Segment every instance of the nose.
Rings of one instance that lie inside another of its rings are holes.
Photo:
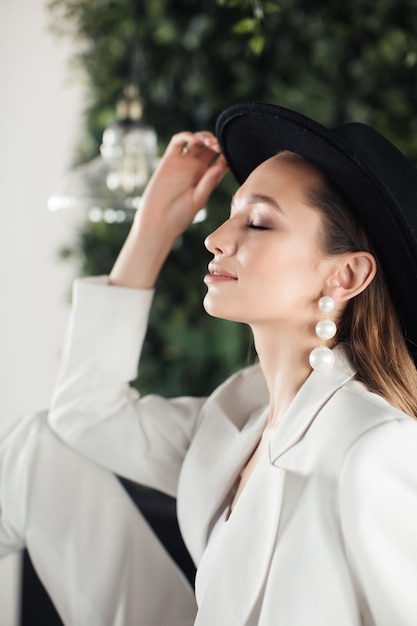
[[[206,248],[214,255],[218,255],[229,256],[235,252],[236,246],[236,242],[233,236],[230,220],[225,222],[209,235],[206,238],[204,242]]]

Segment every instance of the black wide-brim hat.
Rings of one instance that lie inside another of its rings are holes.
[[[417,169],[396,147],[372,127],[361,123],[346,123],[333,128],[328,128],[303,115],[276,105],[250,102],[234,105],[224,111],[217,120],[216,131],[222,150],[231,170],[239,183],[243,183],[252,171],[263,162],[283,150],[292,151],[312,162],[332,181],[349,203],[373,242],[383,270],[394,305],[401,321],[409,350],[417,365]]]

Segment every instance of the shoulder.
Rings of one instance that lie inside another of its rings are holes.
[[[389,425],[405,422],[414,431],[417,427],[417,421],[398,409],[389,404],[385,399],[375,393],[369,391],[364,384],[352,378],[336,392],[329,402],[326,413],[330,413],[333,423],[337,422],[336,427],[344,436],[348,449],[363,437],[367,435],[372,439],[374,432],[379,429],[385,432],[384,426],[388,432]]]
[[[340,488],[342,496],[350,502],[368,502],[368,506],[374,497],[379,494],[390,498],[403,489],[406,484],[412,485],[417,495],[417,421],[389,404],[384,399],[368,391],[361,384],[353,382],[341,390],[337,402],[349,404],[350,435],[347,440],[340,468]]]
[[[337,500],[338,513],[346,554],[366,597],[376,622],[387,624],[414,624],[417,607],[415,589],[417,549],[417,534],[415,530],[417,515],[417,421],[388,405],[384,407],[370,398],[366,405],[370,412],[369,422],[365,417],[366,425],[347,449],[339,473]]]
[[[344,467],[350,469],[351,464],[358,463],[358,456],[369,457],[371,452],[380,458],[384,456],[384,448],[389,446],[392,439],[392,447],[398,449],[403,445],[409,446],[412,440],[417,460],[417,421],[392,406],[381,397],[371,392],[360,382],[351,379],[338,389],[321,408],[306,433],[305,442],[312,451],[313,463],[327,468],[334,476],[342,473]]]
[[[387,478],[412,477],[417,490],[417,421],[396,409],[388,410],[377,419],[368,420],[364,427],[351,442],[346,451],[341,469],[341,480],[343,484],[349,483],[351,488],[369,493],[370,487],[385,480],[385,487],[388,488]]]

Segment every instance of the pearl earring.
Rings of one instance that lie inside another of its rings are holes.
[[[333,367],[335,360],[332,350],[327,347],[325,342],[335,336],[337,330],[336,325],[328,316],[334,309],[335,303],[333,299],[329,296],[324,296],[318,300],[318,308],[324,313],[325,317],[317,323],[315,330],[316,334],[322,341],[322,345],[314,349],[313,349],[309,356],[309,362],[312,368],[316,371],[321,372],[330,370]]]

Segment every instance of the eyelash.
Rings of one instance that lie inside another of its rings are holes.
[[[246,227],[251,229],[258,230],[262,231],[269,230],[269,228],[265,226],[260,225],[256,225],[252,223],[248,223],[250,224],[246,224]]]

